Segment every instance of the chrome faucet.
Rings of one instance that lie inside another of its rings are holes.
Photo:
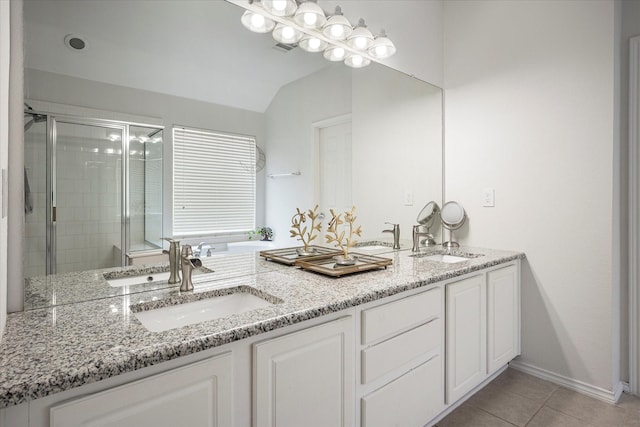
[[[205,242],[202,242],[198,244],[197,248],[193,248],[194,254],[195,256],[200,257],[207,257],[211,256],[211,252],[213,248],[209,245],[204,243]]]
[[[194,289],[192,281],[192,273],[194,268],[198,268],[202,266],[202,262],[199,257],[194,257],[193,254],[192,247],[189,245],[182,246],[181,255],[182,279],[180,290],[182,292],[190,291]]]
[[[420,241],[420,237],[426,237],[425,242],[426,246],[432,246],[436,245],[434,238],[434,236],[430,233],[428,227],[426,232],[420,231],[421,225],[413,225],[413,243],[412,252],[419,252]]]
[[[385,224],[393,225],[393,229],[384,230],[381,232],[393,233],[393,237],[394,241],[393,245],[393,249],[400,249],[399,239],[400,237],[400,229],[399,224],[389,223],[391,222],[385,222]]]
[[[170,243],[169,251],[163,250],[163,252],[169,255],[170,272],[170,276],[168,280],[168,284],[176,284],[180,282],[180,276],[179,272],[180,266],[180,241],[167,238],[163,238]]]

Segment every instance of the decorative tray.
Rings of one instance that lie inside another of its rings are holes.
[[[303,269],[334,277],[339,277],[344,275],[382,268],[386,269],[387,266],[392,264],[392,259],[381,257],[357,253],[350,254],[357,259],[354,265],[338,265],[333,257],[337,254],[322,255],[301,259],[295,262],[295,265]]]
[[[303,259],[314,258],[320,256],[329,255],[333,256],[336,255],[340,255],[343,251],[324,247],[311,245],[309,248],[309,254],[305,255],[300,254],[304,247],[295,247],[262,251],[258,254],[266,259],[281,263],[286,265],[293,266],[298,261]]]

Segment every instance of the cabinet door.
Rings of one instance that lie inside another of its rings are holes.
[[[488,273],[487,290],[488,306],[487,310],[488,320],[488,372],[492,373],[506,364],[520,353],[520,290],[517,266],[511,265]]]
[[[481,382],[486,376],[486,292],[485,275],[481,274],[453,283],[446,285],[446,369],[447,403],[453,403]]]
[[[254,344],[254,422],[257,427],[271,426],[276,427],[323,426],[352,426],[354,418],[354,343],[353,318],[349,316],[328,323],[260,343]]]
[[[222,355],[163,373],[138,381],[52,407],[50,411],[50,426],[55,427],[66,427],[81,426],[102,427],[183,426],[232,426],[232,357],[230,352]]]

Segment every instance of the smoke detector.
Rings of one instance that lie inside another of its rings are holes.
[[[77,52],[85,50],[88,48],[88,43],[84,37],[76,34],[67,34],[64,39],[64,44],[72,51]]]

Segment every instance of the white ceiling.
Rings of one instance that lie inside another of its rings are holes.
[[[273,48],[275,41],[268,35],[251,33],[240,24],[241,8],[221,0],[24,0],[25,35],[25,67],[123,86],[141,89],[262,112],[266,109],[280,87],[329,65],[320,54],[311,54],[296,48],[286,54]],[[343,1],[321,1],[319,5],[331,12],[336,4],[341,4],[346,16],[353,22],[363,15],[374,34],[382,28],[375,20],[382,21],[400,3],[395,1]],[[63,45],[64,36],[71,33],[83,36],[89,47],[81,52],[75,52]],[[392,35],[394,28],[388,25],[384,28]]]

